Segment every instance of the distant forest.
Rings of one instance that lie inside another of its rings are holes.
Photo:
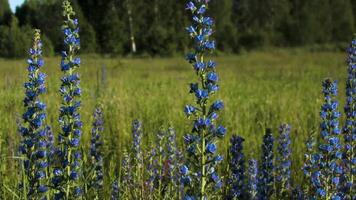
[[[234,53],[268,46],[287,47],[326,44],[338,45],[344,44],[352,38],[356,28],[356,0],[211,0],[209,12],[216,22],[215,35],[219,52]],[[189,40],[188,36],[185,32],[185,26],[189,25],[185,5],[188,0],[72,0],[80,25],[82,53],[97,53],[113,55],[126,55],[130,54],[167,56],[184,52]],[[48,56],[60,51],[62,43],[62,35],[60,29],[62,22],[61,0],[26,0],[22,6],[17,8],[15,14],[10,11],[8,0],[0,0],[0,57],[23,57],[31,43],[32,28],[40,28],[44,35],[45,51]]]

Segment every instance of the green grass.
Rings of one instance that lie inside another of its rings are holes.
[[[331,77],[340,81],[340,109],[344,103],[344,93],[346,74],[345,53],[313,53],[297,50],[272,50],[270,51],[249,53],[237,56],[222,56],[217,58],[221,89],[217,96],[224,101],[226,108],[222,114],[221,123],[227,127],[229,136],[236,133],[246,138],[245,151],[248,158],[259,158],[260,147],[265,128],[270,127],[277,136],[278,126],[282,123],[290,123],[292,127],[293,170],[292,176],[296,182],[301,182],[302,173],[300,169],[302,165],[304,152],[304,141],[312,131],[318,131],[319,115],[319,108],[322,103],[321,82],[325,77]],[[166,126],[170,124],[176,128],[181,143],[182,135],[191,129],[191,122],[184,117],[183,106],[194,101],[193,96],[188,93],[189,82],[197,79],[190,65],[182,58],[138,59],[115,58],[111,59],[94,56],[82,56],[82,65],[80,71],[82,79],[81,84],[83,91],[81,115],[84,123],[83,145],[88,149],[90,138],[90,129],[94,107],[99,102],[104,105],[105,123],[105,164],[107,168],[110,163],[118,163],[120,153],[129,143],[130,137],[131,121],[136,118],[143,120],[145,137],[152,139],[161,126]],[[0,60],[0,157],[0,179],[9,189],[3,188],[10,197],[10,189],[15,189],[18,169],[15,158],[19,136],[17,132],[16,121],[23,111],[22,101],[24,97],[22,85],[26,78],[26,60]],[[46,58],[45,72],[48,76],[48,93],[43,99],[48,105],[48,121],[57,133],[59,129],[57,120],[60,100],[58,92],[60,81],[59,58]],[[220,151],[227,151],[229,137],[225,137],[224,143],[220,143]],[[102,68],[106,68],[106,76],[102,75]]]

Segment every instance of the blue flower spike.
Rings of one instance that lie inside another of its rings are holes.
[[[48,183],[48,176],[47,172],[49,164],[48,160],[50,142],[47,137],[48,129],[45,123],[46,117],[46,104],[41,101],[40,96],[46,92],[45,80],[46,76],[41,70],[44,65],[44,61],[42,57],[42,44],[40,30],[35,30],[34,34],[33,45],[29,52],[30,57],[27,61],[28,65],[28,82],[24,83],[25,92],[24,105],[25,111],[22,117],[23,123],[19,129],[21,134],[20,153],[23,157],[22,166],[24,170],[23,178],[24,182],[20,185],[28,199],[43,199],[47,198],[49,188]]]
[[[212,102],[213,95],[219,90],[218,82],[219,78],[216,72],[216,63],[211,60],[206,60],[205,57],[213,52],[216,46],[215,41],[212,40],[213,26],[214,22],[211,17],[206,16],[208,8],[209,1],[196,0],[192,0],[187,3],[186,8],[191,14],[192,20],[192,24],[186,28],[187,32],[194,42],[194,50],[186,56],[187,61],[191,64],[198,77],[197,81],[190,84],[190,93],[194,94],[196,101],[195,105],[187,105],[184,110],[188,118],[193,121],[193,128],[191,132],[184,137],[185,141],[187,158],[186,164],[181,167],[181,181],[185,188],[184,199],[198,199],[205,200],[210,198],[220,190],[222,186],[222,180],[218,174],[217,168],[222,159],[218,154],[218,141],[226,135],[226,129],[222,126],[217,124],[218,114],[224,107],[223,101],[218,100]]]
[[[61,69],[63,73],[61,80],[60,93],[62,97],[61,107],[60,105],[59,123],[61,127],[61,131],[58,137],[59,149],[58,155],[60,159],[61,164],[54,167],[57,175],[53,176],[52,180],[55,190],[56,188],[55,197],[57,199],[68,199],[72,197],[78,198],[82,196],[82,188],[81,184],[82,170],[81,171],[82,159],[80,145],[82,130],[82,125],[81,118],[79,111],[81,104],[80,98],[81,94],[81,90],[79,85],[80,81],[80,77],[77,71],[80,65],[80,59],[77,55],[80,48],[80,44],[78,20],[75,17],[75,13],[72,8],[71,4],[68,0],[64,0],[62,5],[63,9],[64,24],[63,24],[62,29],[64,37],[64,48],[62,52],[61,65]]]

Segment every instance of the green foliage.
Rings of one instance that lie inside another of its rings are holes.
[[[17,18],[13,16],[11,20],[11,22],[10,27],[4,26],[3,25],[0,29],[0,36],[1,40],[0,47],[1,56],[6,57],[22,57],[26,56],[28,48],[29,45],[30,47],[31,41],[31,29],[28,27],[19,28],[18,26],[18,22]]]
[[[216,20],[216,31],[213,35],[217,41],[217,46],[220,51],[229,53],[262,48],[269,46],[286,46],[321,45],[328,44],[337,46],[345,42],[349,41],[356,29],[356,0],[272,0],[211,0],[210,8],[211,14]],[[183,30],[187,25],[187,14],[184,8],[187,1],[178,1],[156,0],[149,1],[135,0],[108,0],[104,1],[90,0],[73,0],[73,5],[81,25],[81,35],[82,53],[99,53],[117,55],[126,55],[132,53],[133,42],[137,48],[136,54],[158,55],[167,56],[185,52],[189,39]],[[27,0],[23,5],[17,8],[16,13],[20,26],[28,26],[41,29],[43,34],[47,35],[58,54],[62,46],[62,37],[59,31],[61,15],[61,0]],[[11,12],[6,0],[0,0],[0,25],[10,25],[11,17]]]
[[[354,24],[353,11],[356,12],[356,9],[352,10],[352,5],[350,0],[344,0],[340,1],[330,1],[330,6],[333,8],[331,9],[332,23],[331,36],[333,41],[336,42],[344,42],[351,39],[353,34],[355,30]]]
[[[31,27],[27,26],[19,27],[17,18],[13,15],[12,17],[10,26],[0,26],[0,57],[14,58],[25,57],[28,55],[28,47],[31,46],[31,40],[33,31]],[[52,56],[54,51],[53,50],[53,46],[50,40],[45,36],[43,36],[44,49],[44,55],[48,56]]]
[[[216,29],[215,27],[216,33],[214,33],[214,34],[217,41],[217,46],[219,50],[226,52],[231,52],[235,49],[236,50],[235,46],[237,45],[237,27],[235,26],[234,25],[232,21],[233,17],[232,13],[233,9],[233,4],[231,0],[212,0],[209,6],[210,11],[213,16],[214,19],[216,19]]]
[[[9,0],[0,0],[0,25],[5,25],[3,24],[9,25],[9,24],[11,20],[11,15],[12,15],[8,1]]]

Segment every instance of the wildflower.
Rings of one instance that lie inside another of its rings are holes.
[[[142,148],[141,144],[142,140],[142,125],[140,121],[136,120],[135,119],[132,123],[132,138],[133,138],[132,142],[132,146],[131,153],[132,151],[131,169],[133,172],[132,179],[132,183],[131,183],[133,191],[133,197],[134,199],[138,199],[142,196],[140,187],[141,187],[143,180],[143,176],[142,171],[143,167],[143,163]]]
[[[343,152],[344,150],[344,161],[345,171],[343,179],[343,189],[347,198],[352,199],[352,187],[354,184],[354,176],[356,172],[356,167],[355,148],[356,134],[355,123],[356,107],[355,103],[356,83],[356,38],[351,43],[350,47],[348,49],[348,57],[347,61],[348,67],[348,75],[346,83],[346,102],[344,108],[346,119],[345,124],[343,128],[343,133],[345,146]]]
[[[94,173],[91,182],[92,180],[91,186],[95,189],[96,197],[97,199],[101,195],[103,186],[103,164],[102,151],[102,147],[103,143],[100,134],[103,132],[104,128],[103,114],[100,108],[96,108],[94,114],[94,121],[92,125],[91,138],[90,154],[91,162],[92,167],[93,165]]]
[[[119,182],[116,178],[112,184],[111,199],[112,200],[119,200],[120,198],[119,183]]]
[[[302,200],[306,199],[305,194],[301,188],[302,187],[298,186],[294,188],[292,192],[292,199],[295,200]]]
[[[147,159],[148,161],[147,167],[146,170],[147,176],[148,176],[146,181],[145,184],[146,188],[148,188],[146,196],[152,198],[153,195],[154,197],[155,183],[157,174],[157,170],[159,170],[155,167],[157,167],[155,158],[157,154],[155,148],[151,147],[152,150],[150,152]]]
[[[186,151],[188,157],[186,163],[182,169],[190,169],[188,174],[186,170],[181,171],[181,181],[185,187],[185,194],[183,199],[207,199],[222,187],[222,182],[215,169],[223,157],[217,155],[217,139],[224,137],[226,134],[226,129],[222,126],[216,126],[216,121],[218,117],[218,112],[224,108],[223,103],[219,100],[214,103],[208,102],[219,89],[218,84],[219,77],[215,71],[216,64],[213,60],[205,61],[204,59],[208,53],[211,53],[215,48],[215,41],[210,40],[212,33],[213,20],[209,17],[205,16],[208,6],[208,1],[194,0],[189,2],[186,7],[192,14],[192,25],[187,28],[188,32],[194,43],[194,52],[188,54],[187,59],[192,65],[199,78],[199,83],[191,83],[189,92],[194,94],[196,98],[196,106],[189,105],[185,107],[185,112],[189,118],[191,118],[194,124],[191,134],[185,135]]]
[[[177,146],[176,134],[175,130],[171,127],[169,127],[167,132],[166,153],[166,161],[165,170],[164,170],[167,175],[168,181],[168,190],[167,194],[170,194],[172,198],[176,198],[180,196],[179,173],[179,167],[182,161],[182,158],[180,158],[180,152]]]
[[[314,165],[317,163],[320,158],[320,155],[318,154],[314,154],[314,150],[316,143],[314,133],[314,131],[308,138],[306,141],[306,145],[307,151],[304,155],[304,164],[302,168],[303,172],[307,179],[311,180],[311,176],[315,167]],[[306,184],[305,187],[306,193],[312,194],[312,188],[309,187],[309,184]]]
[[[291,153],[290,142],[291,144],[290,135],[290,126],[286,124],[282,125],[281,125],[279,129],[278,146],[277,148],[278,152],[276,167],[276,172],[277,176],[276,178],[276,182],[278,186],[277,188],[279,192],[278,192],[277,196],[279,196],[279,198],[288,198],[290,195],[290,190],[291,166]]]
[[[121,183],[121,187],[119,193],[120,191],[120,196],[125,197],[130,197],[131,192],[133,191],[135,186],[133,182],[133,174],[131,170],[132,166],[131,165],[131,159],[128,153],[126,152],[127,151],[123,152],[122,164]]]
[[[77,197],[81,196],[82,191],[79,185],[79,180],[81,176],[81,154],[79,146],[80,146],[82,122],[79,112],[80,105],[79,96],[80,98],[79,74],[75,71],[79,68],[80,60],[75,56],[80,48],[79,29],[77,19],[74,19],[75,13],[69,1],[65,0],[63,2],[63,8],[64,24],[62,29],[64,37],[64,50],[62,51],[61,68],[64,74],[61,79],[62,83],[60,87],[60,92],[62,97],[62,101],[60,109],[59,121],[62,131],[60,132],[58,140],[59,144],[59,150],[58,155],[60,156],[61,164],[54,167],[64,172],[59,176],[54,176],[52,182],[55,182],[56,195],[58,198],[63,196],[67,199],[73,196]]]
[[[258,191],[259,199],[268,199],[272,196],[274,192],[273,187],[274,181],[274,162],[273,164],[274,155],[273,151],[274,141],[271,130],[267,129],[263,139],[262,150],[262,155],[261,164],[259,172],[259,180]]]
[[[239,136],[233,135],[230,140],[230,146],[229,151],[230,155],[229,168],[231,172],[230,177],[228,181],[228,185],[230,185],[229,192],[229,199],[243,199],[245,196],[245,157],[243,152],[243,144],[244,140],[243,138]]]
[[[24,180],[26,180],[28,185],[27,192],[28,199],[41,199],[46,197],[46,193],[48,190],[48,178],[46,173],[48,165],[47,130],[47,126],[45,125],[46,113],[46,106],[40,99],[40,95],[46,91],[45,80],[46,75],[39,70],[45,65],[42,56],[42,44],[39,30],[35,30],[32,48],[29,51],[30,58],[28,60],[28,81],[24,85],[25,91],[24,106],[26,110],[23,115],[23,125],[19,128],[22,138],[22,140],[19,148],[24,157],[22,165],[24,169]],[[23,185],[24,190],[25,188],[27,186]]]
[[[313,164],[309,170],[311,175],[310,177],[315,196],[319,198],[320,197],[333,198],[341,194],[339,184],[339,178],[342,174],[343,170],[341,166],[341,161],[340,157],[341,153],[341,146],[339,138],[338,120],[339,114],[334,114],[338,112],[337,107],[338,104],[336,100],[337,90],[337,82],[334,82],[327,78],[323,83],[324,105],[321,106],[321,124],[320,129],[321,140],[318,146],[318,151],[312,155],[311,160]]]
[[[253,159],[252,159],[248,161],[248,190],[247,190],[249,194],[249,199],[254,200],[258,199],[258,190],[257,192],[258,186],[258,168],[257,161]]]

